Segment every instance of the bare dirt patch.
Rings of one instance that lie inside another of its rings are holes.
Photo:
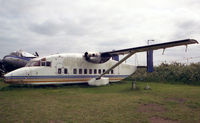
[[[161,113],[166,111],[166,110],[162,105],[156,104],[144,104],[140,106],[139,109],[140,112],[145,112],[149,113],[153,112],[157,112]]]
[[[170,119],[166,119],[159,117],[152,117],[149,119],[151,123],[178,123],[178,122]]]

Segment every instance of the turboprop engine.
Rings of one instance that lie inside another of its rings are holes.
[[[100,54],[102,53],[89,52],[85,52],[84,56],[86,60],[87,61],[93,63],[98,63],[96,64],[103,63],[104,63],[108,61],[111,57],[111,56],[103,54],[105,55]]]

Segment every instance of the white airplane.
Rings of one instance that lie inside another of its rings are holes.
[[[125,49],[106,52],[92,53],[86,52],[83,54],[59,54],[47,56],[39,58],[32,59],[26,66],[18,69],[6,74],[4,81],[10,84],[54,84],[83,83],[87,83],[94,86],[106,85],[110,82],[117,82],[127,77],[132,74],[136,71],[137,67],[129,64],[123,63],[123,62],[137,52],[142,52],[151,50],[164,49],[171,47],[191,44],[198,43],[195,39],[186,39],[182,40],[150,45],[138,47]],[[111,57],[115,57],[119,55],[128,54],[119,61],[113,60],[112,61]]]

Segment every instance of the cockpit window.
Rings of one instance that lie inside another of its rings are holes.
[[[35,66],[40,66],[40,61],[31,61],[29,62],[28,62],[26,66],[28,67]]]
[[[40,61],[35,61],[33,64],[33,66],[40,66]]]
[[[46,62],[42,62],[41,65],[42,66],[46,66]]]
[[[31,61],[27,63],[26,67],[30,67],[39,66],[44,66],[51,67],[51,62],[49,61]]]

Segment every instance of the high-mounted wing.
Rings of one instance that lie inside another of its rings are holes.
[[[174,41],[163,43],[150,45],[138,47],[125,49],[120,50],[116,50],[107,52],[101,52],[101,55],[104,56],[111,55],[109,56],[118,55],[122,55],[127,54],[131,52],[142,52],[150,50],[153,50],[164,49],[177,46],[186,45],[198,43],[195,39],[187,39],[183,40]]]
[[[107,56],[105,57],[110,56],[118,55],[129,54],[127,55],[122,59],[110,68],[96,78],[97,80],[99,79],[113,69],[119,65],[124,61],[130,57],[134,54],[138,52],[142,52],[152,50],[164,49],[177,46],[186,45],[198,43],[196,40],[192,39],[187,39],[183,40],[174,41],[163,43],[150,45],[138,47],[125,49],[112,51],[108,52],[102,52],[100,53],[102,57]]]
[[[190,44],[199,43],[196,40],[192,39],[187,39],[183,40],[175,41],[163,43],[150,45],[137,47],[133,48],[124,49],[111,51],[105,52],[95,53],[89,52],[85,52],[84,56],[86,61],[93,63],[99,64],[107,62],[111,57],[114,57],[118,55],[122,55],[131,53],[135,52],[134,53],[147,51],[151,50],[164,49],[171,47],[183,45],[187,45],[186,46]]]

